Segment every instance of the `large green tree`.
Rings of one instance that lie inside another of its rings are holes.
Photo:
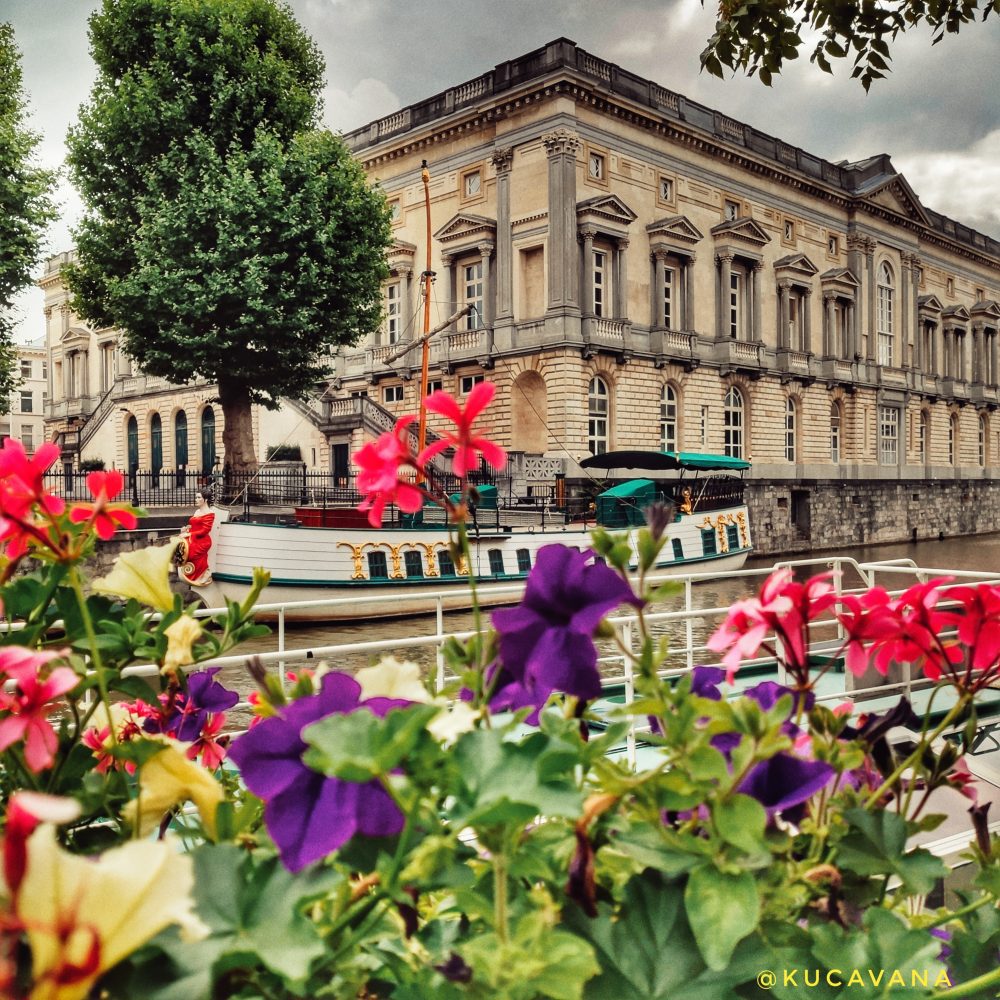
[[[998,13],[996,0],[981,4],[974,0],[790,0],[719,0],[716,30],[701,55],[702,68],[721,78],[725,68],[755,74],[769,86],[773,76],[781,73],[786,61],[797,58],[804,43],[803,32],[819,33],[809,58],[823,70],[832,73],[832,60],[852,59],[852,74],[868,90],[872,82],[887,75],[891,62],[890,43],[903,33],[922,26],[930,31],[934,45],[948,33],[956,33],[980,16],[983,20]]]
[[[20,58],[11,25],[0,23],[0,414],[9,412],[11,394],[18,383],[13,309],[15,296],[32,282],[31,272],[41,256],[44,231],[57,214],[51,196],[56,174],[39,166],[35,159],[39,136],[27,127],[26,99],[23,90]]]
[[[90,21],[91,48],[98,70],[97,82],[68,137],[70,170],[88,209],[75,234],[80,263],[67,275],[78,312],[97,325],[121,329],[125,347],[144,371],[183,384],[201,376],[217,383],[225,420],[224,443],[227,467],[240,471],[256,466],[251,427],[251,403],[275,407],[280,397],[305,397],[324,373],[323,359],[338,345],[357,341],[379,324],[389,222],[383,194],[370,186],[342,140],[317,126],[323,66],[318,51],[285,6],[273,0],[105,0]]]

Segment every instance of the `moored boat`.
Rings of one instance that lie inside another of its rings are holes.
[[[471,567],[457,565],[450,549],[448,525],[440,508],[428,506],[414,515],[399,515],[379,528],[372,528],[361,513],[351,508],[296,507],[295,515],[275,524],[218,510],[210,556],[212,583],[198,591],[209,606],[220,606],[225,598],[241,601],[248,594],[255,566],[268,570],[272,580],[260,599],[263,604],[361,597],[346,607],[288,609],[285,620],[363,619],[386,614],[385,596],[392,595],[391,614],[402,616],[428,610],[428,597],[440,593],[446,610],[468,607],[468,568],[478,584],[515,584],[524,582],[540,548],[553,543],[589,548],[589,532],[596,526],[628,532],[634,549],[636,533],[652,503],[665,503],[673,511],[665,530],[667,537],[656,571],[660,576],[717,569],[720,574],[741,568],[751,550],[752,541],[741,476],[750,466],[746,461],[725,456],[666,452],[614,452],[586,459],[580,464],[587,469],[648,471],[650,477],[633,477],[607,486],[594,500],[593,508],[576,517],[565,505],[535,501],[501,503],[494,486],[481,486],[473,520],[469,526]],[[483,604],[515,601],[510,593],[484,596]]]

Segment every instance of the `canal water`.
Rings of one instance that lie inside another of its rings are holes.
[[[794,560],[850,557],[859,562],[907,558],[923,568],[974,570],[1000,573],[1000,534],[841,549],[791,556]],[[404,619],[384,618],[376,621],[286,626],[285,648],[298,649],[379,640],[392,640],[435,632],[435,621],[432,615]],[[751,595],[759,587],[762,577],[724,579],[697,584],[695,600],[700,608],[720,608]],[[327,660],[330,667],[352,672],[394,651],[391,647],[386,653],[359,652],[339,655],[336,661]],[[245,696],[254,687],[244,666],[225,667],[221,680]],[[435,652],[430,646],[397,651],[398,658],[416,661],[428,674],[435,670]],[[657,625],[653,631],[669,636],[671,650],[681,650],[686,645],[687,637],[683,623],[670,622]],[[471,612],[451,612],[444,615],[444,632],[462,632],[474,628]],[[241,646],[237,652],[271,651],[276,648],[275,635],[270,635]],[[718,619],[698,618],[694,624],[694,643],[704,642]],[[748,560],[746,568],[764,570],[780,560],[769,557]],[[620,674],[620,662],[609,660],[602,668],[607,675]],[[683,605],[678,598],[661,605],[663,610],[680,610]],[[821,572],[826,567],[818,565],[814,572]],[[610,653],[610,645],[602,651]]]

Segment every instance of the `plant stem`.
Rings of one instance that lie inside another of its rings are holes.
[[[91,660],[95,671],[100,696],[109,720],[111,741],[113,746],[117,746],[118,740],[111,711],[111,703],[106,681],[103,671],[103,665],[93,623],[87,605],[77,566],[73,565],[69,571],[69,581],[76,597],[85,631],[90,645]]]
[[[974,902],[967,905],[957,910],[951,911],[943,915],[933,922],[927,925],[923,925],[925,929],[930,928],[937,927],[962,917],[977,910],[988,903],[994,903],[994,898],[987,894],[982,896]]]
[[[958,1000],[958,998],[973,998],[984,995],[981,991],[988,987],[997,986],[1000,982],[1000,966],[973,979],[937,993],[934,996],[940,1000],[945,997],[951,1000]]]
[[[494,883],[494,921],[497,937],[501,944],[507,944],[509,939],[508,914],[508,877],[506,852],[502,851],[493,855]]]

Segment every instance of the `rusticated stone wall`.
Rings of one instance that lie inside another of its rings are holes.
[[[921,480],[900,482],[807,480],[795,483],[747,482],[747,494],[756,554],[776,556],[830,548],[931,539],[1000,532],[1000,481],[982,480],[939,482]]]

